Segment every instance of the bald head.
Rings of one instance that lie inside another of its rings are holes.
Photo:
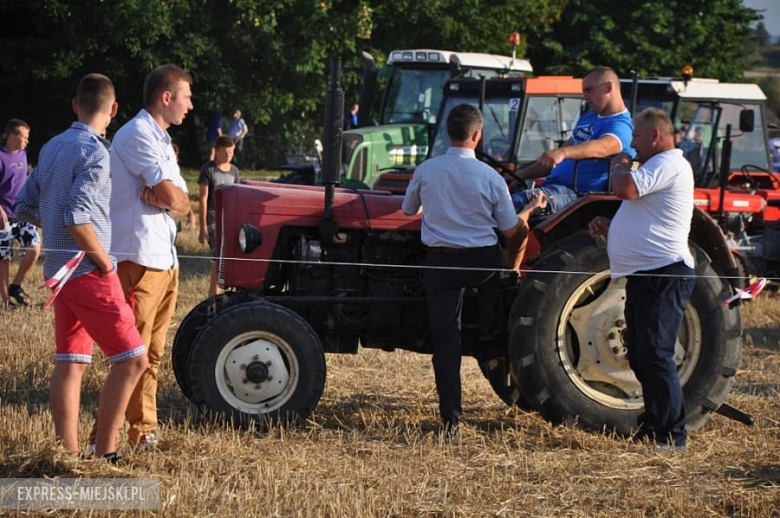
[[[599,83],[603,83],[607,82],[611,83],[619,89],[620,85],[620,81],[618,76],[612,68],[605,66],[599,66],[590,70],[584,74],[583,79],[587,78],[591,78]]]
[[[583,76],[582,83],[583,97],[591,110],[598,115],[603,116],[613,115],[622,112],[626,109],[622,98],[619,78],[613,69],[604,66],[600,66],[590,70]]]

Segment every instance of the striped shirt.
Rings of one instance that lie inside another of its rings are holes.
[[[494,169],[476,159],[474,150],[452,146],[445,155],[427,160],[418,166],[407,189],[402,208],[405,214],[414,215],[423,207],[421,238],[423,243],[430,247],[473,248],[496,245],[497,241],[495,229],[508,230],[517,225],[518,221],[511,199],[506,182]]]
[[[91,224],[101,246],[108,252],[111,244],[110,198],[111,190],[109,150],[110,143],[89,126],[75,121],[69,129],[51,139],[41,150],[38,164],[19,194],[15,207],[15,217],[22,221],[40,221],[43,233],[43,240],[47,248],[44,263],[44,276],[49,279],[80,249],[69,233],[66,227]],[[91,272],[99,267],[86,255],[70,279]]]
[[[156,185],[165,180],[170,180],[177,187],[187,193],[187,186],[181,175],[169,134],[163,130],[146,110],[142,109],[135,117],[119,129],[114,137],[111,155],[111,175],[113,187],[113,195],[111,199],[111,211],[114,218],[112,251],[120,262],[128,260],[150,268],[165,270],[179,267],[175,246],[176,226],[174,219],[166,212],[143,202],[140,196],[144,187]]]

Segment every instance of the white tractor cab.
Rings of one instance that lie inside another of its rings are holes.
[[[636,114],[649,107],[661,108],[670,114],[676,130],[677,145],[692,165],[698,188],[717,186],[723,142],[726,136],[727,126],[731,125],[731,170],[771,170],[771,156],[768,147],[767,121],[771,116],[765,106],[766,96],[757,84],[723,83],[713,79],[648,78],[636,81],[628,80],[621,81],[624,98],[632,100],[632,113]]]
[[[371,125],[366,117],[361,118],[358,128],[343,132],[343,168],[342,185],[347,187],[372,188],[380,174],[389,171],[414,167],[427,156],[431,132],[435,126],[443,97],[444,84],[450,79],[457,77],[478,79],[483,78],[528,76],[534,71],[529,61],[508,56],[429,49],[408,49],[390,51],[386,67],[378,71],[379,79],[384,81],[384,93],[379,111],[379,118],[376,125]],[[371,96],[360,95],[368,100]],[[361,115],[365,111],[361,105]]]

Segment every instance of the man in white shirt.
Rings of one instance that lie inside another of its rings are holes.
[[[423,277],[428,304],[434,370],[444,431],[455,434],[462,411],[460,377],[461,355],[461,333],[460,318],[465,288],[477,288],[480,301],[480,326],[485,325],[494,314],[499,290],[497,272],[484,269],[503,267],[496,229],[506,238],[510,249],[510,262],[514,263],[517,250],[521,244],[517,238],[531,213],[545,205],[545,197],[534,198],[520,215],[516,215],[506,183],[496,171],[476,158],[474,150],[481,139],[483,123],[482,115],[478,109],[468,104],[462,104],[453,108],[447,119],[447,129],[452,145],[446,154],[426,161],[417,168],[406,192],[402,207],[404,214],[415,215],[423,207],[421,240],[428,248],[426,265],[437,268],[425,270]],[[484,329],[480,340],[490,341],[489,333],[494,329]]]
[[[144,108],[117,132],[112,142],[111,161],[112,193],[111,197],[112,251],[118,261],[117,272],[126,296],[134,311],[137,328],[148,348],[149,365],[142,376],[130,400],[126,414],[130,426],[128,434],[132,446],[156,444],[157,411],[156,404],[157,374],[164,348],[166,334],[176,303],[178,283],[178,261],[174,244],[176,233],[176,218],[186,215],[190,208],[186,184],[182,177],[167,129],[172,125],[180,125],[193,106],[191,100],[191,75],[174,65],[163,65],[153,70],[144,82]]]
[[[635,117],[632,146],[636,151],[640,167],[631,171],[631,157],[622,154],[611,161],[615,194],[623,201],[613,220],[598,216],[588,225],[592,236],[609,234],[607,247],[612,278],[627,277],[625,310],[626,324],[624,335],[630,365],[642,387],[645,409],[638,419],[638,436],[653,439],[664,450],[683,451],[686,445],[685,416],[682,390],[674,357],[676,341],[686,306],[695,286],[694,261],[687,244],[694,205],[693,198],[694,182],[692,169],[681,150],[675,148],[672,124],[666,112],[650,107]]]

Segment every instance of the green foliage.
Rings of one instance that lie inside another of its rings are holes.
[[[619,74],[628,75],[633,69],[643,76],[677,76],[683,64],[692,64],[697,76],[739,81],[749,64],[748,46],[752,38],[751,23],[760,18],[755,10],[743,7],[740,0],[638,0],[630,3],[620,0],[569,0],[560,19],[528,51],[537,70],[553,73],[570,73],[579,74],[596,65],[611,65]]]
[[[681,0],[628,2],[615,0],[444,0],[383,2],[378,0],[98,0],[3,0],[0,4],[0,35],[4,56],[0,63],[0,120],[19,116],[32,124],[32,152],[71,122],[70,100],[80,77],[90,72],[105,72],[116,84],[120,111],[113,130],[140,110],[144,77],[154,66],[176,62],[193,74],[195,113],[171,133],[182,148],[184,162],[197,166],[204,148],[204,116],[210,110],[220,110],[226,116],[240,107],[251,129],[248,150],[259,167],[281,163],[284,151],[295,147],[301,138],[314,139],[321,131],[330,60],[340,56],[347,65],[357,65],[360,49],[372,53],[381,65],[392,49],[420,47],[509,54],[508,34],[516,30],[524,36],[519,55],[529,54],[537,71],[579,73],[595,64],[608,63],[625,75],[633,68],[644,74],[676,74],[682,64],[692,62],[698,76],[737,79],[744,68],[750,23],[758,18],[754,11],[742,7],[739,0]],[[346,72],[344,79],[348,104],[357,98],[360,76]]]

